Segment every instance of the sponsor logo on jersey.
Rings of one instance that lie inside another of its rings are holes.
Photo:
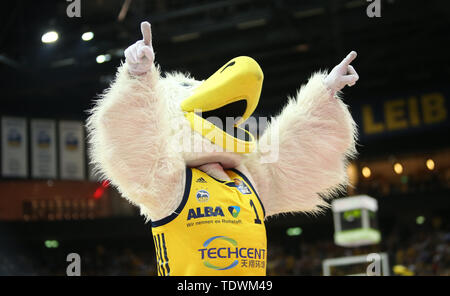
[[[201,249],[198,249],[199,253],[204,265],[209,268],[216,270],[227,270],[236,267],[239,263],[240,258],[246,262],[249,260],[261,260],[265,263],[266,249],[261,249],[253,248],[239,247],[237,241],[229,237],[223,236],[213,236],[204,242]]]
[[[200,218],[205,217],[209,217],[224,216],[223,209],[219,206],[215,207],[198,207],[194,209],[189,209],[188,216],[187,220]]]
[[[245,183],[241,180],[237,178],[234,178],[234,183],[237,189],[243,194],[251,194],[251,192],[250,190]]]
[[[195,181],[198,183],[207,183],[207,181],[202,177],[199,178]]]
[[[202,190],[197,191],[196,196],[197,201],[202,202],[207,202],[209,200],[209,196],[210,196],[208,191],[202,189]]]
[[[233,217],[236,218],[237,218],[239,214],[241,209],[240,208],[239,206],[230,206],[229,205],[228,210]]]

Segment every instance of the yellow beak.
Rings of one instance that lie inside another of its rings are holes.
[[[249,118],[256,108],[258,104],[263,82],[263,73],[259,65],[253,58],[242,56],[233,59],[224,65],[198,87],[191,96],[184,100],[181,104],[181,108],[184,112],[193,129],[214,143],[229,151],[240,153],[249,153],[253,151],[255,147],[255,142],[253,136],[246,131],[237,126]],[[209,121],[196,114],[196,112],[208,112],[213,115],[215,111],[219,112],[223,112],[224,108],[230,107],[235,103],[243,103],[239,105],[246,108],[234,111],[230,116],[242,116],[234,125],[235,129],[233,134],[223,130]],[[241,111],[240,115],[235,113]]]

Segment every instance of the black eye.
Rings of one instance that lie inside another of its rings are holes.
[[[234,64],[235,66],[235,61],[233,61],[231,62],[224,67],[221,71],[220,73],[221,73],[226,69],[229,67],[233,66]]]
[[[193,85],[187,82],[182,82],[181,85],[185,87],[189,87]]]

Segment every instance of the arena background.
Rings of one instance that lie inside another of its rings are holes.
[[[322,216],[290,215],[267,219],[269,275],[321,275],[323,259],[385,251],[389,257],[390,275],[450,275],[450,143],[449,139],[450,7],[448,1],[433,0],[425,1],[399,0],[381,1],[380,17],[368,17],[367,9],[372,3],[364,0],[340,1],[294,0],[232,0],[228,1],[182,0],[127,1],[123,0],[81,0],[80,18],[67,16],[68,1],[18,1],[2,2],[0,36],[2,168],[0,183],[0,275],[66,275],[68,253],[80,253],[82,275],[156,275],[155,257],[150,225],[105,181],[96,179],[90,172],[81,126],[95,97],[107,87],[123,57],[123,50],[140,38],[139,23],[145,19],[152,23],[156,59],[164,71],[180,70],[190,72],[199,79],[205,79],[228,60],[239,55],[249,55],[259,62],[265,74],[262,96],[256,113],[260,116],[276,115],[287,100],[314,71],[333,68],[351,49],[359,53],[354,65],[360,76],[356,87],[344,89],[345,99],[359,127],[359,157],[348,167],[352,184],[346,195],[367,194],[379,200],[378,222],[382,237],[381,243],[368,247],[346,248],[336,246],[333,240],[333,221],[331,211]],[[45,32],[56,31],[59,37],[54,43],[43,43]],[[40,123],[51,135],[34,134]],[[86,32],[93,32],[93,38],[85,42],[81,37]],[[11,126],[16,128],[14,134],[7,131]]]

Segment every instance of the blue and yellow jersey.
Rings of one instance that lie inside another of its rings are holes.
[[[265,212],[262,204],[253,186],[243,174],[234,169],[225,171],[232,181],[218,180],[195,168],[186,168],[186,182],[184,195],[181,203],[174,213],[163,219],[152,222],[152,229],[156,252],[157,260],[158,275],[164,276],[173,275],[202,275],[211,276],[234,275],[266,275],[267,255],[267,245],[264,221]]]

